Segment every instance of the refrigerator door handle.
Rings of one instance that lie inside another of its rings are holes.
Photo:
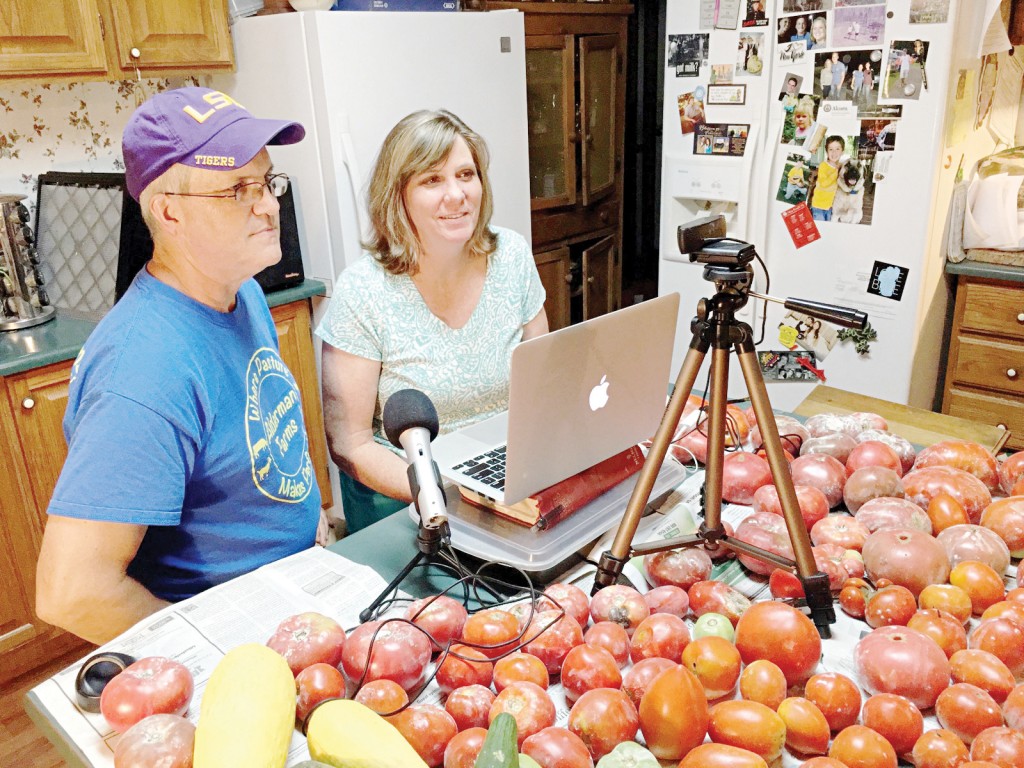
[[[362,178],[358,166],[357,157],[354,147],[348,119],[342,118],[341,125],[340,137],[342,163],[346,167],[352,198],[355,204],[353,211],[360,233],[364,232],[360,209],[358,202],[358,190],[362,182]]]

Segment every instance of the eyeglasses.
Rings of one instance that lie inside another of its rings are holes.
[[[168,195],[226,199],[233,199],[240,204],[247,206],[253,206],[262,199],[265,189],[269,189],[270,193],[276,198],[282,197],[289,188],[289,178],[285,173],[267,174],[262,182],[241,182],[226,190],[221,193],[198,193],[164,192]]]

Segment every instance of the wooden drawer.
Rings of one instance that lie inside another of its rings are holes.
[[[1008,429],[1012,434],[1006,446],[1016,449],[1024,446],[1024,401],[1010,398],[984,394],[953,387],[949,391],[943,410],[952,415]]]
[[[1024,340],[1024,285],[997,284],[972,281],[960,283],[960,290],[966,290],[966,297],[961,325],[961,329],[1001,335]]]
[[[619,225],[619,200],[614,196],[585,208],[581,207],[564,211],[535,211],[532,218],[532,230],[534,250],[541,250],[544,245],[573,239],[582,235],[595,235],[602,230],[616,231]]]
[[[985,338],[965,335],[960,337],[959,341],[954,380],[958,383],[996,390],[1019,396],[1024,396],[1024,345],[997,341]]]

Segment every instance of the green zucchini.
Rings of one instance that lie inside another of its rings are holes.
[[[518,728],[514,717],[507,713],[503,712],[498,714],[490,724],[481,750],[474,764],[474,768],[520,768],[518,745]]]

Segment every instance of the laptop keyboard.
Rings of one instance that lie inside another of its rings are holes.
[[[504,490],[506,447],[504,445],[467,460],[452,468],[482,483],[498,490]]]

